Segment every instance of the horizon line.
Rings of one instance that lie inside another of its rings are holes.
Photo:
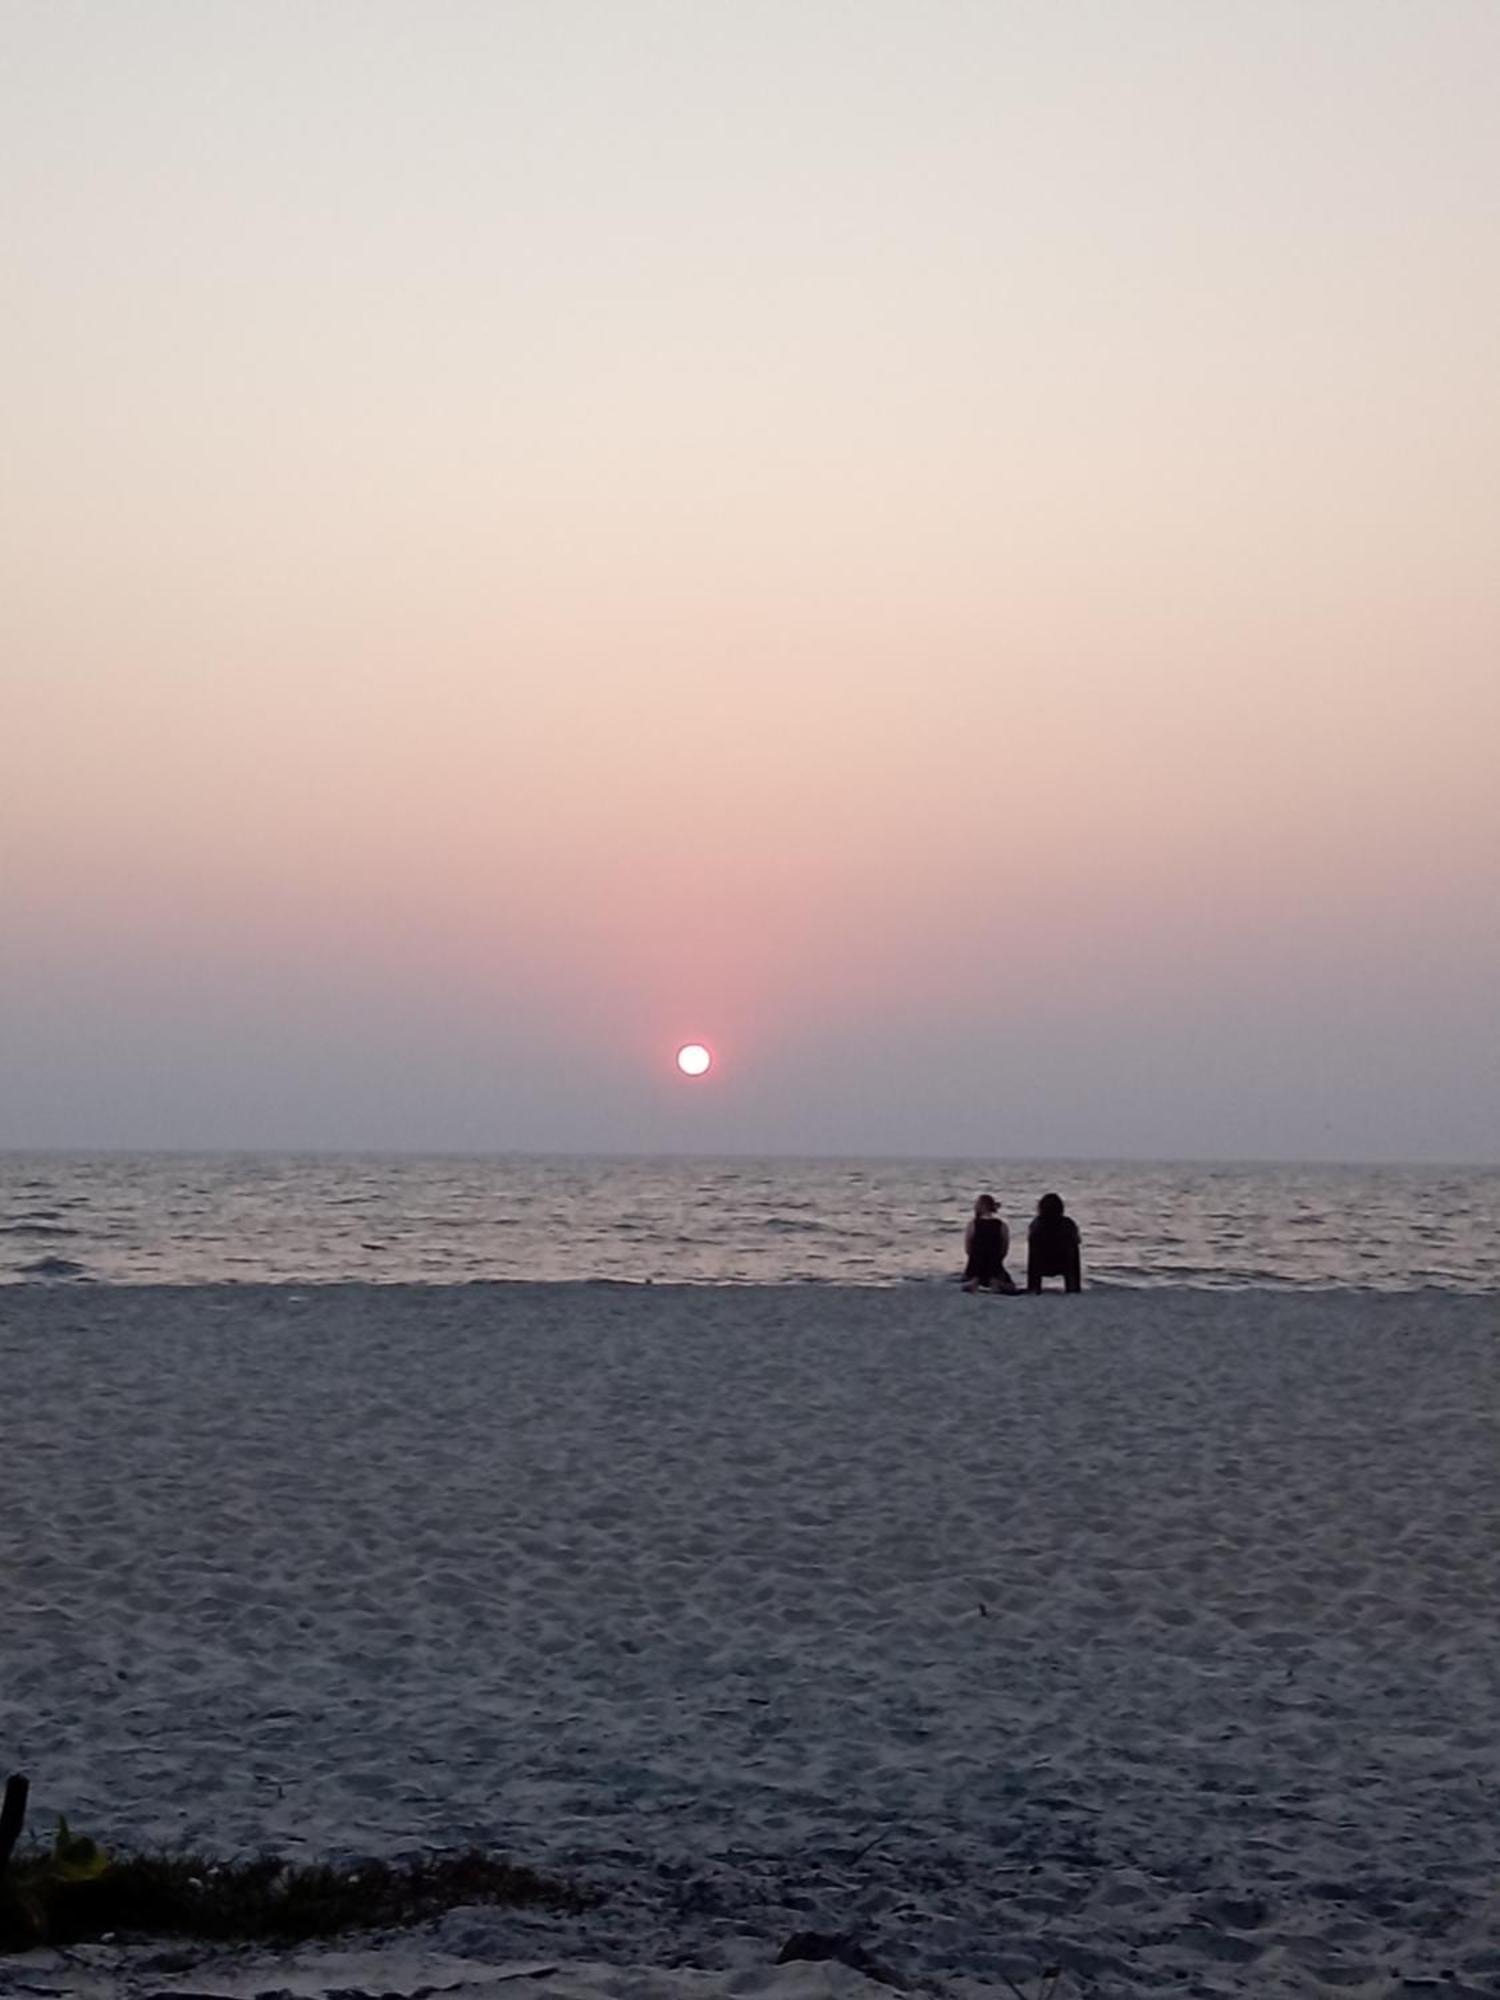
[[[1133,1155],[1114,1153],[1001,1153],[856,1150],[820,1152],[729,1149],[720,1151],[548,1148],[446,1148],[316,1145],[179,1145],[9,1144],[0,1144],[0,1159],[76,1158],[127,1159],[500,1161],[547,1160],[691,1163],[733,1161],[809,1164],[851,1163],[1019,1166],[1254,1168],[1317,1168],[1500,1171],[1500,1160],[1443,1156],[1354,1158],[1342,1155],[1309,1154],[1292,1156],[1166,1153]]]

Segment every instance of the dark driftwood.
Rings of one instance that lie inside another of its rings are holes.
[[[22,1774],[13,1774],[6,1780],[3,1803],[0,1807],[0,1878],[4,1877],[10,1858],[24,1825],[29,1791],[29,1780]]]

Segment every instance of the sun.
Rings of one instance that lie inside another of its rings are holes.
[[[678,1069],[685,1077],[696,1078],[705,1075],[712,1066],[713,1058],[708,1048],[701,1043],[693,1042],[679,1047],[675,1058]]]

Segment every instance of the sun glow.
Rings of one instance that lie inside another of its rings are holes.
[[[685,1077],[696,1078],[705,1075],[712,1065],[712,1057],[708,1048],[699,1043],[689,1043],[679,1048],[676,1057],[677,1068]]]

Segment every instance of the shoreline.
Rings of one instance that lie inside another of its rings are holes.
[[[543,1277],[491,1275],[426,1279],[408,1277],[344,1276],[171,1278],[98,1276],[86,1271],[13,1270],[0,1273],[0,1301],[12,1294],[219,1294],[358,1293],[427,1295],[465,1295],[487,1290],[505,1293],[647,1292],[657,1294],[893,1294],[923,1297],[962,1291],[960,1262],[950,1270],[876,1278],[851,1278],[812,1274],[784,1278],[690,1277],[667,1279],[607,1275]],[[1086,1267],[1081,1296],[1151,1298],[1165,1301],[1243,1297],[1375,1300],[1459,1300],[1500,1302],[1500,1285],[1428,1279],[1400,1286],[1382,1282],[1361,1285],[1332,1280],[1210,1278],[1200,1282],[1148,1277],[1091,1277]],[[1021,1281],[1015,1293],[983,1292],[968,1296],[1006,1302],[1033,1297]],[[1064,1296],[1061,1285],[1049,1281],[1041,1296]]]

